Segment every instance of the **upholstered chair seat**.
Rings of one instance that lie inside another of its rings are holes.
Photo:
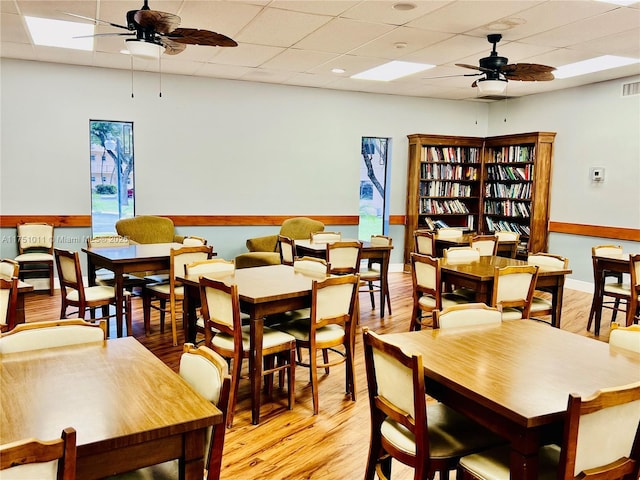
[[[263,338],[263,349],[268,349],[287,342],[291,340],[291,336],[283,332],[268,327],[264,327]],[[233,350],[234,346],[234,340],[232,335],[223,333],[219,333],[213,336],[212,344],[215,348],[219,348],[227,350]],[[242,338],[242,346],[244,351],[250,351],[250,326],[244,326],[241,328]]]
[[[468,472],[482,479],[507,479],[510,477],[509,466],[509,456],[510,452],[508,447],[498,447],[479,454],[470,455],[461,459],[461,463]],[[538,480],[557,480],[558,476],[557,471],[560,454],[560,447],[556,445],[549,445],[542,447],[539,451],[539,462]]]
[[[113,287],[99,285],[95,286],[89,287],[84,287],[85,301],[92,302],[104,300],[105,301],[111,298],[115,297],[115,291]],[[77,302],[81,299],[78,290],[69,290],[68,288],[66,297],[68,301]],[[129,296],[131,292],[123,292],[125,296]]]

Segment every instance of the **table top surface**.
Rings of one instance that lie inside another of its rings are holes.
[[[442,270],[463,274],[475,277],[483,281],[488,281],[493,280],[495,267],[503,268],[509,266],[514,266],[527,265],[526,261],[506,257],[494,256],[482,256],[479,260],[467,263],[451,262],[446,259],[441,259],[440,265]],[[538,273],[539,276],[550,276],[571,274],[572,270],[568,269],[543,266],[539,266]]]
[[[561,420],[566,409],[569,392],[587,396],[602,388],[624,385],[640,381],[640,354],[612,347],[605,343],[530,320],[505,321],[500,326],[467,327],[429,330],[383,335],[388,341],[401,345],[406,351],[422,355],[426,376],[527,428]]]
[[[88,455],[126,445],[142,443],[166,436],[182,433],[222,422],[222,414],[215,406],[195,392],[183,379],[132,337],[126,337],[99,342],[0,355],[0,394],[2,409],[0,416],[0,444],[31,437],[42,439],[56,439],[64,427],[74,427],[77,432],[78,456]]]
[[[238,285],[238,290],[241,301],[253,303],[262,303],[303,296],[310,296],[314,280],[321,280],[326,277],[309,275],[294,271],[293,267],[285,265],[271,265],[265,266],[237,269],[231,274],[205,274],[206,277],[221,281],[228,285],[234,284]],[[198,284],[200,275],[185,275],[176,277],[187,285],[193,286]]]
[[[86,247],[81,250],[91,256],[101,257],[115,263],[120,262],[124,262],[134,260],[143,260],[169,257],[171,248],[176,249],[186,246],[180,243],[155,243],[151,244],[133,244],[128,246],[108,247]]]
[[[295,240],[296,247],[300,246],[312,250],[322,251],[326,250],[327,243],[335,243],[333,242],[313,242],[309,239],[305,239],[301,240]],[[347,242],[362,241],[362,250],[377,250],[382,251],[386,250],[389,251],[393,249],[393,245],[373,245],[368,241],[363,241],[356,239],[342,239],[341,242]]]

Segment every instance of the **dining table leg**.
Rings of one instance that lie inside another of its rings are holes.
[[[251,313],[250,328],[250,345],[251,353],[249,356],[249,366],[251,390],[252,424],[256,425],[259,423],[260,411],[260,403],[262,371],[262,358],[264,319],[261,315],[257,317],[255,313]]]

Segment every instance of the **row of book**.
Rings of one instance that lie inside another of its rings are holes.
[[[479,171],[478,167],[473,167],[451,164],[441,164],[421,163],[421,174],[420,178],[428,180],[435,179],[471,180],[477,180]]]
[[[484,202],[484,213],[488,214],[515,217],[529,218],[531,213],[529,203],[509,200],[492,200]]]
[[[509,198],[525,200],[531,199],[531,183],[517,183],[513,184],[493,183],[489,183],[485,185],[485,193],[486,197],[492,197]]]
[[[470,163],[479,163],[480,159],[480,149],[473,147],[449,147],[425,146],[423,149],[423,158],[430,162],[447,162]]]
[[[436,231],[441,228],[449,228],[449,225],[441,219],[434,220],[427,216],[424,219],[424,223],[429,230]],[[467,226],[457,226],[452,228],[460,228],[463,232],[468,231],[473,231],[474,229],[475,219],[474,215],[468,215],[467,222]]]
[[[533,164],[532,164],[521,167],[516,167],[500,165],[490,165],[487,169],[487,180],[530,180],[533,178]]]
[[[514,145],[491,149],[487,161],[492,162],[531,162],[535,161],[535,149],[533,145]]]
[[[530,235],[530,229],[528,225],[524,225],[513,222],[509,222],[505,220],[501,220],[493,219],[490,217],[485,217],[485,221],[490,232],[501,231],[509,231],[517,233],[521,235],[528,236]]]
[[[463,184],[455,182],[445,181],[431,181],[427,182],[421,183],[419,187],[419,193],[421,196],[440,197],[468,197],[472,195],[472,186],[467,184]]]
[[[420,214],[468,214],[469,210],[467,206],[458,199],[446,200],[434,200],[425,198],[420,201]]]

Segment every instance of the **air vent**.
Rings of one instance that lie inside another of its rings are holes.
[[[640,82],[633,82],[631,83],[627,83],[622,85],[622,96],[629,96],[640,95]]]

